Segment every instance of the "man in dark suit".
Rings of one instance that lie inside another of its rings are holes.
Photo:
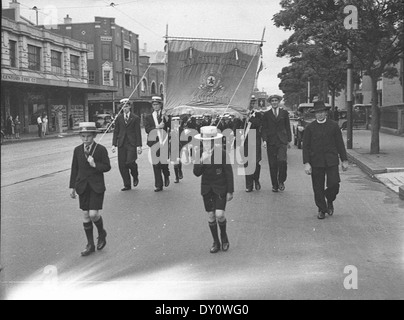
[[[263,114],[257,106],[256,102],[257,100],[254,95],[250,102],[250,110],[244,126],[244,133],[245,137],[244,146],[244,156],[248,159],[249,152],[255,152],[256,153],[255,162],[255,172],[251,174],[246,174],[246,192],[252,192],[254,188],[254,184],[257,191],[261,190],[260,177],[261,167],[260,163],[262,159],[262,122]],[[250,130],[255,130],[255,140],[251,144],[252,150],[250,151],[249,140],[248,134],[252,131]],[[246,169],[249,165],[248,161],[245,165]]]
[[[105,147],[94,142],[97,131],[96,126],[94,122],[85,122],[79,124],[80,130],[80,137],[84,143],[75,148],[72,161],[70,181],[71,198],[76,199],[76,192],[79,196],[79,202],[80,208],[84,213],[84,227],[88,243],[85,249],[80,255],[87,256],[96,251],[93,236],[93,223],[97,227],[99,236],[97,246],[97,250],[101,250],[105,247],[107,234],[104,228],[103,220],[99,212],[103,207],[104,194],[106,190],[104,179],[104,172],[110,171],[111,167],[108,153]]]
[[[113,136],[113,147],[112,151],[114,154],[118,146],[118,161],[120,173],[122,177],[124,185],[123,191],[131,190],[131,184],[130,173],[133,178],[133,186],[136,187],[139,182],[138,166],[136,162],[138,157],[142,152],[142,142],[140,122],[140,118],[131,112],[130,108],[129,99],[121,99],[121,106],[124,112],[119,114],[115,122],[115,126]]]
[[[284,191],[285,187],[284,183],[287,178],[287,150],[292,139],[289,115],[287,111],[280,108],[279,104],[282,99],[279,95],[271,95],[268,99],[272,107],[268,111],[264,113],[262,123],[262,137],[264,141],[263,146],[267,148],[268,157],[270,169],[270,173],[272,184],[272,192]]]
[[[152,157],[156,156],[157,157],[163,156],[161,150],[166,146],[168,151],[168,135],[170,128],[170,123],[168,117],[163,115],[162,105],[162,101],[161,97],[155,96],[152,99],[153,114],[145,116],[145,130],[148,135],[148,140],[147,145],[151,148],[158,143],[160,144],[160,149],[158,149],[155,155],[152,155]],[[169,168],[168,159],[163,160],[163,164],[160,160],[156,163],[153,162],[153,169],[155,181],[155,192],[159,192],[163,190],[163,186],[168,187],[170,183],[170,173]],[[155,140],[150,139],[150,134],[153,130],[157,130],[153,133],[158,133]],[[168,157],[168,152],[167,153],[167,159]],[[163,175],[164,177],[164,183],[163,180]]]
[[[339,157],[342,162],[342,168],[344,171],[348,169],[348,164],[347,155],[341,131],[337,123],[327,118],[328,111],[323,101],[315,101],[313,111],[316,116],[316,120],[311,123],[305,128],[303,140],[303,160],[306,174],[311,175],[315,201],[318,208],[318,219],[324,219],[327,212],[331,216],[334,212],[334,208],[333,204],[340,189],[339,162]],[[324,188],[326,176],[327,178],[327,189]]]

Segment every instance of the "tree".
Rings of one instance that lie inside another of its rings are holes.
[[[390,77],[397,74],[392,72],[391,66],[398,63],[400,57],[404,52],[404,40],[403,32],[404,10],[402,10],[402,0],[352,0],[348,1],[340,0],[281,0],[282,10],[273,17],[276,26],[289,30],[293,30],[293,39],[296,43],[303,44],[313,41],[317,44],[332,44],[333,50],[343,50],[347,48],[351,49],[365,75],[369,76],[372,82],[372,128],[370,153],[375,154],[380,152],[379,129],[379,120],[380,114],[377,96],[377,81],[384,75]],[[359,17],[358,21],[359,29],[345,30],[344,22],[346,15],[343,10],[348,4],[355,6],[358,10]]]

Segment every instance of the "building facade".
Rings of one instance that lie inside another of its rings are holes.
[[[14,0],[10,5],[10,9],[2,9],[2,27],[1,31],[2,41],[1,64],[1,118],[3,126],[9,116],[15,117],[19,115],[22,133],[36,132],[38,116],[48,116],[49,131],[61,132],[70,128],[68,120],[71,116],[76,127],[80,121],[88,120],[89,116],[87,99],[89,94],[96,92],[112,91],[107,87],[88,84],[87,61],[87,44],[70,38],[58,35],[46,29],[34,26],[19,15],[19,4]]]
[[[131,102],[140,97],[140,87],[136,88],[141,76],[139,66],[139,44],[138,35],[116,24],[114,18],[100,17],[95,17],[95,22],[83,23],[73,23],[71,18],[68,15],[64,20],[64,24],[58,25],[52,31],[65,36],[87,43],[88,50],[88,63],[87,70],[89,83],[97,85],[108,86],[115,89],[109,93],[96,93],[88,95],[90,114],[94,115],[98,113],[108,113],[115,114],[120,100],[124,98],[130,98]]]

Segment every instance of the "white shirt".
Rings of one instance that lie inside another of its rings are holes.
[[[321,121],[317,120],[316,121],[320,124],[322,124],[326,122],[327,118],[325,118],[325,119]]]
[[[40,116],[37,118],[37,123],[40,124],[42,124],[42,120]]]

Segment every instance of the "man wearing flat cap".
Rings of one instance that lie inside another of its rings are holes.
[[[268,102],[272,105],[268,111],[264,113],[262,121],[262,137],[264,141],[263,146],[267,148],[267,152],[270,169],[270,173],[272,185],[272,192],[284,191],[285,187],[284,183],[285,183],[287,176],[287,150],[292,138],[289,116],[287,111],[280,108],[279,105],[282,98],[278,95],[272,95],[268,98]]]
[[[335,201],[340,188],[339,162],[342,161],[342,171],[348,170],[348,162],[347,155],[341,131],[337,122],[327,118],[328,110],[323,101],[315,101],[312,112],[315,113],[316,120],[309,124],[304,130],[303,143],[303,162],[305,166],[305,173],[312,176],[312,185],[314,193],[315,203],[318,208],[318,219],[324,219],[327,212],[330,216],[334,213],[334,207],[333,202]]]
[[[132,175],[134,188],[138,185],[139,181],[138,165],[136,163],[138,155],[142,153],[142,142],[140,122],[140,118],[131,112],[131,108],[129,99],[121,99],[121,107],[124,110],[118,116],[115,123],[113,138],[113,147],[112,151],[114,154],[118,146],[118,161],[120,173],[122,177],[124,185],[123,191],[131,190],[131,180],[130,176]]]

